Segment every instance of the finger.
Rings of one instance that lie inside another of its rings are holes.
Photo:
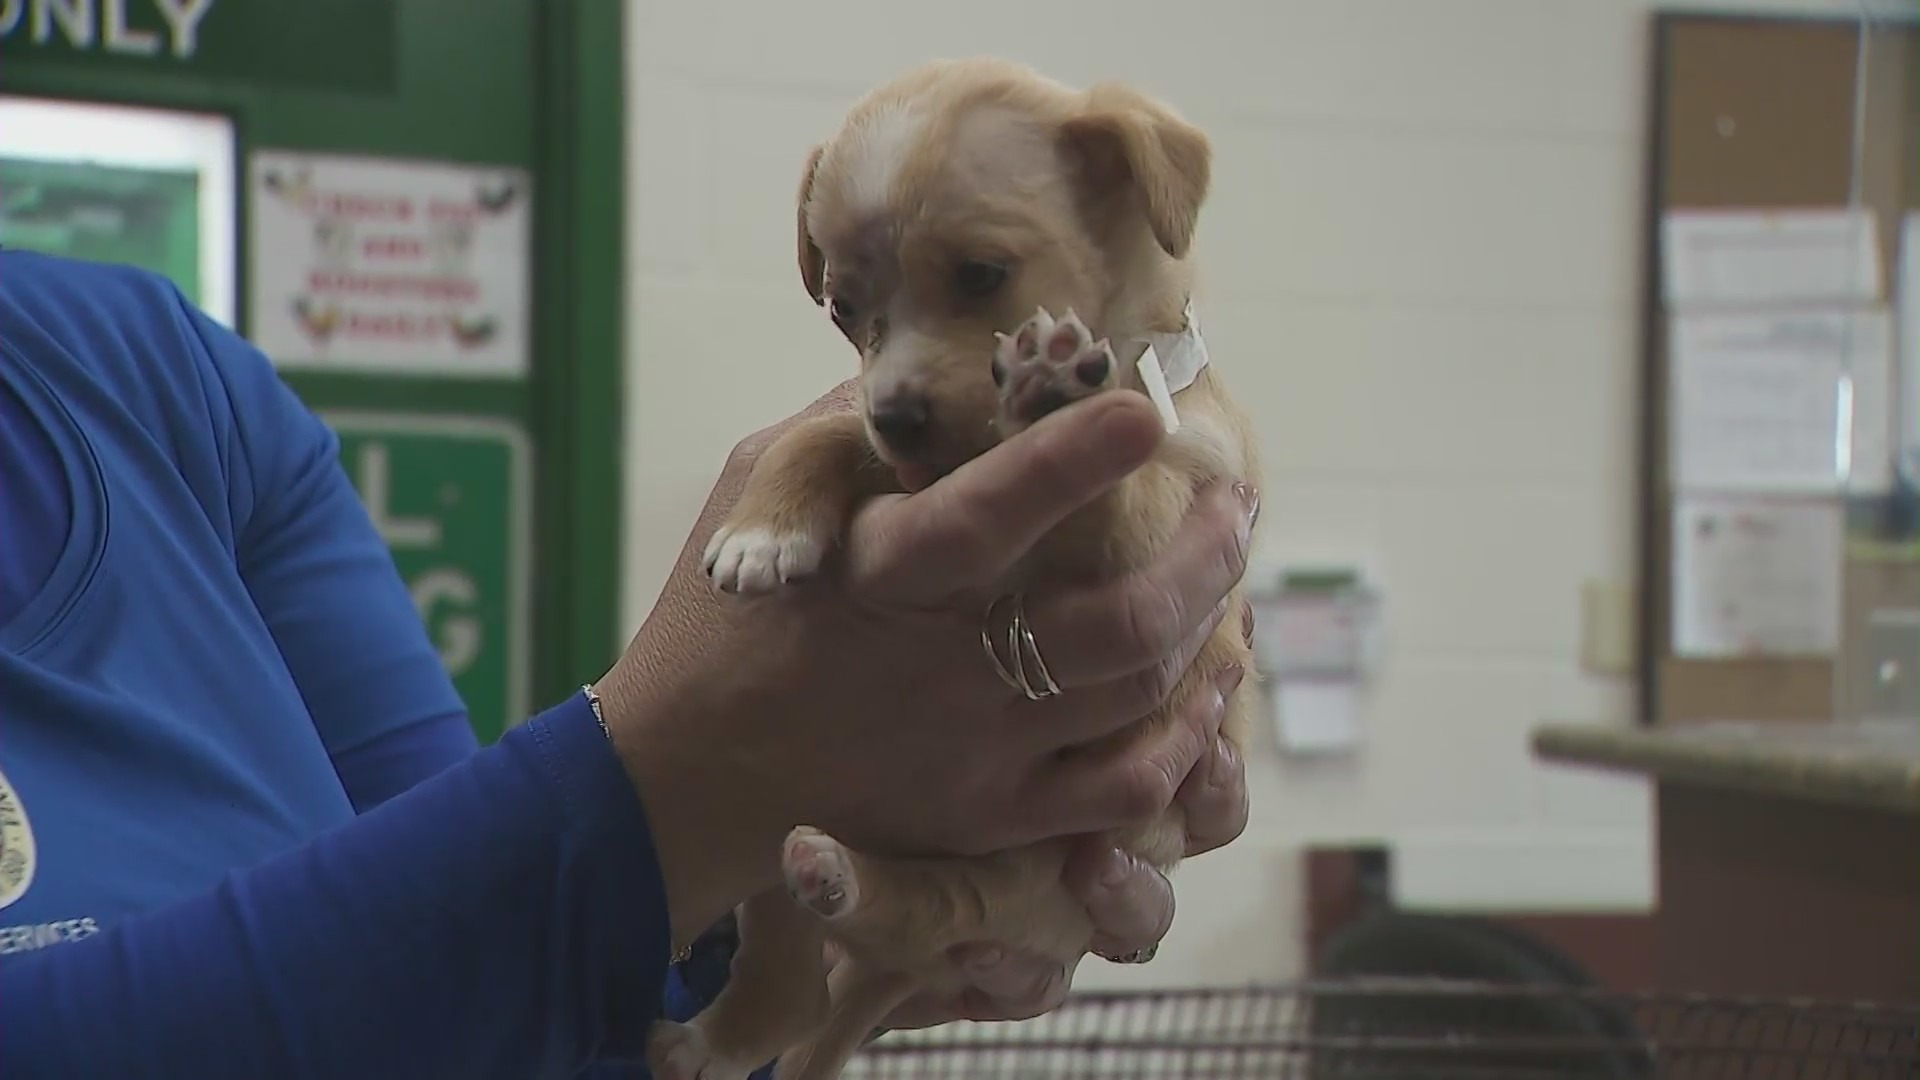
[[[1254,606],[1250,603],[1243,606],[1242,629],[1244,638],[1249,645],[1253,643],[1256,630],[1256,616]]]
[[[1258,511],[1258,494],[1245,485],[1222,483],[1203,492],[1166,550],[1143,569],[1119,581],[1066,594],[1032,598],[1027,605],[1028,626],[1054,680],[1064,688],[1099,684],[1147,669],[1173,651],[1229,593],[1245,572],[1252,526]]]
[[[1069,888],[1083,901],[1097,931],[1091,951],[1110,956],[1125,955],[1157,944],[1170,929],[1175,909],[1173,888],[1165,875],[1128,854],[1093,840],[1078,845],[1066,865],[1065,876]]]
[[[882,1025],[885,1030],[912,1030],[942,1026],[964,1018],[966,1007],[959,993],[940,994],[921,994],[910,998],[887,1016]]]
[[[926,466],[903,462],[895,466],[895,473],[905,490],[911,493],[920,491],[931,485],[937,478],[937,474]]]
[[[1017,997],[997,997],[977,988],[969,988],[960,994],[960,1015],[967,1020],[1030,1020],[1051,1013],[1068,1000],[1068,991],[1073,985],[1073,972],[1057,963],[1047,967],[1037,984]]]
[[[1067,981],[1064,965],[1025,952],[994,945],[963,946],[954,953],[970,986],[963,996],[962,1011],[969,1020],[1026,1020],[1052,1010],[1062,1001]]]
[[[1221,601],[1175,651],[1156,664],[1119,679],[1062,696],[1036,701],[1017,700],[1009,712],[1014,729],[1032,732],[1044,747],[1054,749],[1091,742],[1138,722],[1162,706],[1226,616],[1228,603]]]
[[[1203,854],[1232,842],[1243,833],[1248,823],[1250,808],[1243,758],[1236,747],[1224,737],[1217,737],[1210,753],[1191,773],[1176,796],[1176,802],[1183,807],[1187,828],[1186,857]]]
[[[914,1030],[946,1025],[964,1017],[965,1006],[957,993],[942,996],[918,995],[909,999],[886,1017],[881,1026],[886,1030]]]
[[[1059,1007],[1071,977],[1060,963],[996,944],[972,943],[949,948],[947,955],[962,988],[950,993],[919,993],[890,1013],[885,1022],[886,1028],[902,1030],[938,1026],[961,1020],[1025,1020]]]
[[[1211,851],[1237,839],[1245,829],[1249,820],[1250,806],[1243,758],[1237,746],[1223,735],[1216,735],[1210,751],[1196,766],[1183,782],[1175,800],[1182,808],[1187,828],[1186,856],[1190,857]],[[1215,681],[1224,702],[1237,690],[1244,676],[1243,672],[1228,668]]]
[[[1140,728],[1137,736],[1116,745],[1058,760],[1033,774],[1019,819],[1028,835],[1015,842],[1031,842],[1050,837],[1094,833],[1151,819],[1166,810],[1196,764],[1210,751],[1224,715],[1224,698],[1215,684],[1174,715],[1175,722]]]
[[[874,505],[855,518],[849,570],[855,579],[888,595],[924,590],[930,571],[937,571],[939,587],[949,592],[999,579],[1050,527],[1113,486],[1148,460],[1165,434],[1149,401],[1137,394],[1101,394],[1051,414],[1032,428],[986,452],[912,497]]]

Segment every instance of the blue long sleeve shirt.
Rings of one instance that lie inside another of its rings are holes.
[[[9,1077],[441,1078],[635,1077],[650,1021],[695,1013],[724,979],[724,955],[669,968],[666,900],[640,803],[581,695],[569,698],[481,749],[403,586],[337,459],[337,442],[255,349],[186,302],[165,280],[143,272],[7,250],[0,253],[0,1069]]]

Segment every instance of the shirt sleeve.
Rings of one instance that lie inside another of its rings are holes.
[[[594,1064],[641,1061],[648,1022],[660,1014],[670,938],[664,891],[640,802],[581,694],[507,733],[502,740],[293,852],[230,876],[198,898],[125,921],[80,942],[10,957],[0,968],[0,1033],[9,1077],[386,1078],[452,1077],[511,1080],[577,1076]]]
[[[228,504],[239,569],[356,809],[365,811],[467,756],[476,745],[465,709],[377,530],[340,461],[338,438],[290,389],[260,350],[174,293],[211,383],[224,391]]]
[[[337,438],[290,389],[259,350],[175,293],[174,298],[199,351],[207,384],[218,388],[228,485],[226,496],[239,570],[281,652],[355,810],[364,814],[473,756],[477,745],[466,710],[442,664],[381,536],[341,465]],[[698,1014],[725,983],[731,940],[721,949],[706,948],[692,962],[663,971],[654,991],[655,1014],[682,1021]],[[582,911],[576,934],[599,941],[613,931],[606,922],[635,918],[637,910]],[[644,1080],[647,1071],[636,1061],[607,1063],[584,1075],[600,1080]]]
[[[464,713],[402,726],[331,753],[332,763],[357,812],[362,813],[469,756],[478,746]]]

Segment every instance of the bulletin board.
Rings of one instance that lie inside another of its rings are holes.
[[[1920,206],[1920,34],[1912,23],[1877,22],[1863,30],[1857,20],[1669,13],[1655,16],[1642,341],[1644,400],[1641,446],[1641,710],[1643,723],[1682,723],[1714,720],[1819,721],[1834,718],[1838,696],[1847,694],[1862,606],[1889,602],[1920,607],[1920,564],[1905,551],[1859,543],[1848,523],[1861,503],[1840,489],[1828,501],[1840,524],[1832,550],[1840,581],[1832,592],[1834,644],[1732,650],[1703,647],[1694,608],[1705,573],[1697,559],[1704,542],[1729,544],[1707,496],[1687,486],[1688,444],[1702,440],[1675,420],[1706,412],[1691,373],[1676,377],[1676,352],[1700,355],[1676,327],[1693,316],[1676,310],[1677,277],[1666,257],[1673,219],[1704,211],[1841,211],[1856,194],[1877,236],[1880,300],[1896,312],[1903,218]],[[1811,508],[1804,514],[1783,511],[1766,522],[1775,535],[1814,527]],[[1889,386],[1887,401],[1906,399]]]

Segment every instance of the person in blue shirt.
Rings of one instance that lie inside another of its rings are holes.
[[[1119,756],[1060,755],[1146,715],[1221,616],[1221,599],[1243,571],[1257,495],[1229,482],[1206,492],[1168,554],[1133,578],[1097,589],[1031,596],[1027,612],[1065,694],[1039,703],[1011,697],[977,649],[980,600],[1038,534],[1146,460],[1162,435],[1150,404],[1108,394],[1074,407],[917,493],[880,500],[861,512],[835,577],[745,618],[698,574],[697,554],[777,426],[736,450],[655,609],[611,671],[482,749],[386,551],[338,462],[335,436],[285,387],[267,359],[151,273],[0,250],[0,1065],[7,1077],[508,1078],[636,1076],[650,1022],[694,1015],[725,980],[727,912],[777,879],[778,840],[802,821],[875,849],[970,852],[1102,830],[1179,798],[1198,853],[1233,839],[1247,819],[1243,767],[1217,735],[1222,690]],[[1102,930],[1101,954],[1135,960],[1165,933],[1174,906],[1166,879],[1089,840],[1067,874]],[[955,954],[974,986],[961,1001],[910,1001],[890,1025],[1032,1015],[1058,1004],[1073,973],[986,941]],[[845,386],[809,411],[848,406]]]

